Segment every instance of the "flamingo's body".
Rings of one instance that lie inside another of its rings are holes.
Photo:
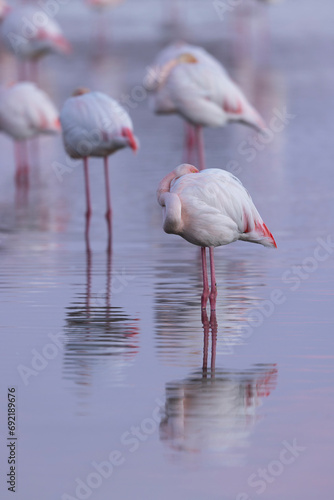
[[[229,172],[218,169],[208,169],[201,172],[191,165],[182,164],[164,178],[160,183],[157,193],[158,202],[163,207],[164,217],[163,227],[165,232],[179,235],[191,243],[202,247],[202,255],[204,288],[202,300],[202,308],[206,306],[208,295],[208,281],[206,269],[205,247],[209,247],[211,264],[211,280],[212,284],[210,297],[211,307],[214,308],[216,292],[213,257],[213,248],[231,243],[237,240],[247,241],[261,244],[268,247],[276,247],[275,240],[263,221],[250,196],[239,180]]]
[[[43,25],[37,24],[36,17],[36,7],[30,6],[22,6],[15,8],[0,8],[0,15],[1,27],[0,29],[2,41],[9,51],[21,60],[26,61],[37,61],[44,56],[53,53],[70,53],[71,47],[57,22],[45,13],[43,13],[47,21]]]
[[[104,157],[107,204],[107,217],[109,233],[109,244],[111,240],[111,209],[109,189],[108,164],[108,156],[118,150],[130,146],[135,152],[138,148],[138,143],[133,134],[133,126],[130,118],[126,111],[112,98],[100,92],[92,92],[80,90],[65,102],[60,117],[63,133],[64,146],[68,154],[73,158],[80,158],[84,160],[87,208],[86,217],[86,238],[88,243],[89,222],[91,211],[88,172],[88,157]]]
[[[133,127],[132,122],[127,112],[113,99],[104,93],[98,92],[88,92],[68,98],[64,105],[60,116],[63,132],[64,145],[67,152],[72,158],[84,158],[88,156],[105,157],[120,149],[128,146],[135,150],[137,149],[137,142],[133,135]]]
[[[60,132],[60,127],[59,114],[55,106],[45,92],[41,90],[34,84],[30,82],[21,82],[7,88],[0,88],[0,130],[10,136],[16,141],[24,141],[42,134],[52,134]],[[26,176],[28,169],[28,162],[27,158],[22,158],[22,154],[18,150],[17,177]]]
[[[34,84],[30,82],[21,82],[7,88],[0,88],[0,129],[12,137],[16,140],[22,140],[31,138],[41,134],[45,134],[56,133],[60,131],[59,114],[55,106],[45,92],[40,89]]]
[[[216,59],[200,47],[180,43],[169,46],[161,52],[146,79],[147,89],[152,91],[151,102],[151,107],[156,114],[165,114],[176,113],[180,115],[190,124],[198,129],[204,126],[221,127],[232,121],[242,122],[259,130],[264,128],[264,122],[258,113],[248,101],[238,86],[232,81],[223,67]],[[200,169],[204,168],[203,151],[200,151]]]

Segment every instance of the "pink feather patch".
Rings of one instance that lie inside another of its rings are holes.
[[[224,101],[223,108],[226,113],[233,114],[238,114],[236,115],[242,114],[243,110],[242,104],[240,100],[238,98],[237,105],[238,106],[233,105],[227,100],[225,99]]]

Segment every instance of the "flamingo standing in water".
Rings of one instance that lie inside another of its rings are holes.
[[[229,172],[219,169],[209,169],[199,172],[194,166],[187,164],[182,164],[163,178],[159,185],[157,192],[158,203],[163,207],[163,228],[165,232],[179,235],[192,244],[200,246],[201,250],[203,277],[203,292],[201,302],[202,310],[206,309],[208,297],[210,301],[211,311],[215,311],[217,294],[213,251],[215,247],[225,245],[240,240],[261,244],[268,247],[277,247],[274,238],[263,221],[247,191],[239,180]],[[211,293],[209,289],[206,256],[206,247],[209,247],[211,279]]]
[[[30,82],[20,82],[7,88],[3,87],[0,88],[0,130],[10,136],[15,140],[16,159],[16,180],[17,184],[27,184],[28,180],[29,164],[26,140],[37,136],[41,134],[52,134],[60,132],[60,128],[59,114],[55,106],[46,93]]]
[[[108,156],[120,149],[128,147],[137,152],[138,142],[133,133],[133,127],[131,119],[125,109],[109,96],[100,92],[91,92],[86,89],[78,89],[65,103],[60,115],[60,119],[62,127],[64,144],[66,151],[72,158],[83,159],[84,168],[86,199],[86,238],[87,248],[89,248],[89,229],[91,213],[90,189],[88,171],[88,157],[102,157],[104,161],[106,196],[106,202],[107,206],[106,217],[108,225],[109,245],[107,249],[111,250],[111,231],[112,213],[110,197],[108,166]]]
[[[0,0],[0,9],[1,37],[4,44],[10,52],[24,62],[36,63],[41,57],[53,53],[62,53],[66,54],[71,51],[71,47],[68,41],[64,36],[60,27],[56,21],[39,8],[29,5],[13,8],[9,6],[2,0]],[[23,78],[27,77],[25,65],[18,68]],[[31,76],[35,77],[37,70],[36,64],[33,67],[30,63]]]
[[[217,60],[202,48],[182,43],[178,43],[167,47],[159,54],[155,62],[146,75],[145,84],[147,90],[152,92],[151,101],[151,107],[156,114],[167,114],[176,113],[185,119],[187,123],[195,127],[195,140],[197,144],[200,170],[205,169],[204,150],[202,132],[202,126],[221,127],[232,121],[241,122],[258,130],[264,129],[265,125],[257,111],[253,108],[237,85],[232,81],[223,67]],[[192,135],[188,132],[186,141],[188,149],[188,160],[194,142]]]

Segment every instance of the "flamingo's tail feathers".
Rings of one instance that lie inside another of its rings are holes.
[[[254,128],[259,131],[263,131],[266,127],[266,123],[258,112],[251,105],[246,99],[240,96],[234,100],[225,99],[223,105],[223,110],[228,114],[229,120],[242,122]]]
[[[261,116],[253,107],[249,106],[243,118],[244,122],[256,129],[257,131],[262,132],[267,128],[267,126],[264,120]]]
[[[251,230],[247,227],[244,233],[239,238],[243,240],[261,244],[267,247],[277,248],[277,245],[273,236],[263,221],[255,221],[254,228]]]
[[[264,222],[260,223],[255,223],[255,228],[257,235],[261,237],[261,240],[258,242],[267,247],[277,248],[277,245],[274,238],[272,234],[269,230]]]

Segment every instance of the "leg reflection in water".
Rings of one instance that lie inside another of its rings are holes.
[[[103,371],[105,380],[111,385],[121,383],[126,377],[128,368],[133,362],[139,351],[139,337],[140,331],[139,318],[128,313],[123,306],[113,304],[112,288],[113,274],[111,253],[93,254],[87,250],[85,262],[76,261],[77,277],[84,276],[85,285],[80,285],[78,291],[71,303],[66,309],[66,321],[64,329],[65,340],[64,349],[64,377],[72,381],[77,389],[80,398],[86,399],[89,393],[93,393],[97,375]],[[94,283],[101,276],[105,277],[105,284],[103,289],[94,290]]]

